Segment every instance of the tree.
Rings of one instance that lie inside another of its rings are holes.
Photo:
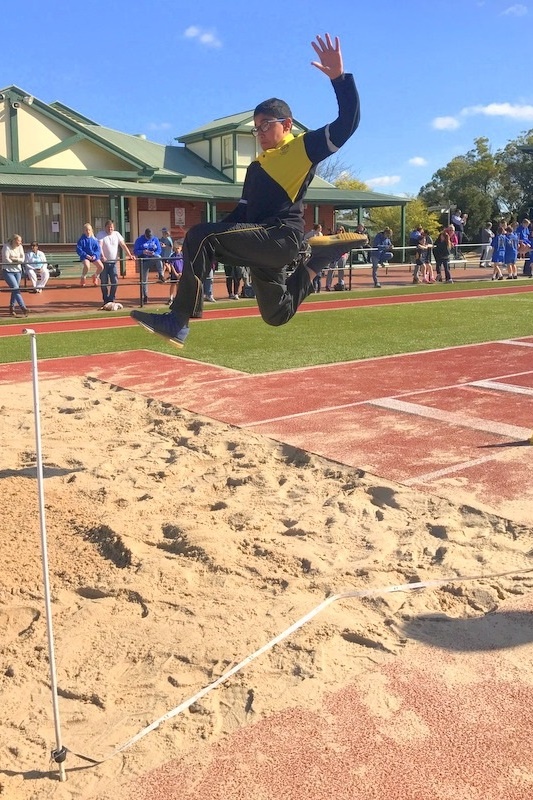
[[[529,152],[524,152],[523,147],[533,150],[533,129],[514,140],[509,142],[504,148],[496,153],[496,161],[501,171],[500,179],[502,200],[511,215],[517,219],[521,219],[529,215],[529,210],[533,203],[533,155]]]
[[[351,177],[351,167],[341,160],[341,155],[333,155],[318,164],[315,175],[335,185],[338,178]]]
[[[424,201],[418,198],[414,198],[406,204],[406,232],[408,237],[409,232],[420,225],[435,239],[441,227],[438,215],[430,211]],[[378,207],[370,210],[369,226],[374,234],[386,227],[390,227],[393,232],[393,245],[402,246],[407,243],[401,241],[400,218],[400,207]]]
[[[456,157],[434,174],[430,182],[421,188],[418,196],[430,207],[440,207],[447,210],[461,209],[469,215],[466,232],[471,240],[478,241],[479,231],[488,220],[499,218],[502,198],[502,168],[491,151],[488,139],[484,136],[474,140],[475,147],[464,155]]]
[[[370,192],[372,190],[368,185],[356,178],[352,176],[348,175],[343,175],[335,180],[335,186],[340,190],[349,190]]]

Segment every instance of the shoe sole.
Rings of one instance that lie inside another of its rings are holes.
[[[368,242],[368,238],[365,234],[347,233],[339,233],[337,234],[327,235],[311,237],[307,240],[309,245],[313,248],[333,245],[341,243],[352,243],[354,247],[359,246]]]
[[[158,336],[163,339],[168,343],[172,345],[178,349],[182,349],[184,346],[184,342],[180,342],[176,339],[170,338],[158,332],[151,328],[143,322],[134,318],[133,318],[136,323],[150,333]]]

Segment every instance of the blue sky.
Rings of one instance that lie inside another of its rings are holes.
[[[494,151],[533,126],[533,82],[528,78],[533,4],[504,0],[337,0],[329,15],[327,3],[305,0],[277,3],[207,0],[200,2],[94,0],[85,7],[60,0],[21,2],[12,10],[2,42],[1,86],[17,85],[46,102],[61,101],[103,125],[130,133],[145,133],[148,138],[165,144],[216,118],[251,109],[260,101],[273,95],[287,100],[299,122],[314,128],[334,118],[336,107],[329,81],[309,63],[315,58],[310,42],[325,31],[340,36],[346,70],[354,73],[361,97],[361,126],[338,156],[351,172],[379,192],[412,195],[453,157],[472,149],[475,137],[488,136]]]

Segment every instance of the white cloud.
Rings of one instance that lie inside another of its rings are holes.
[[[203,45],[210,47],[221,47],[222,43],[215,32],[206,30],[197,26],[189,26],[184,32],[184,36],[187,38],[196,39]]]
[[[520,17],[525,16],[528,12],[528,7],[522,4],[516,4],[509,7],[502,12],[501,11],[501,15],[506,15]]]
[[[460,123],[455,117],[451,116],[443,116],[441,117],[437,117],[433,119],[431,124],[434,129],[439,130],[455,130],[460,127]]]
[[[425,158],[418,156],[411,158],[408,161],[409,164],[413,166],[426,166],[428,162]]]
[[[158,123],[152,122],[147,125],[149,130],[156,131],[163,131],[168,130],[172,128],[172,124],[168,122],[164,122]]]
[[[364,181],[368,186],[375,187],[379,187],[392,186],[400,182],[402,176],[394,175],[388,176],[382,176],[374,178],[369,179]]]
[[[467,107],[461,110],[460,114],[464,116],[473,115],[482,115],[496,117],[504,117],[516,120],[529,122],[533,121],[533,105],[527,105],[511,104],[512,103],[491,103],[484,106],[479,105],[475,106]]]
[[[445,130],[452,131],[456,130],[461,126],[463,122],[462,118],[473,116],[500,117],[521,122],[533,123],[533,105],[529,104],[514,104],[507,102],[499,103],[493,102],[485,105],[481,105],[465,107],[455,116],[447,116],[437,117],[432,120],[431,125],[435,130]],[[415,164],[416,159],[411,159],[408,163]]]

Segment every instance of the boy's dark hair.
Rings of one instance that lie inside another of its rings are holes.
[[[254,117],[260,114],[268,115],[278,119],[292,118],[292,112],[288,104],[283,100],[276,98],[270,98],[257,105],[254,111]]]

